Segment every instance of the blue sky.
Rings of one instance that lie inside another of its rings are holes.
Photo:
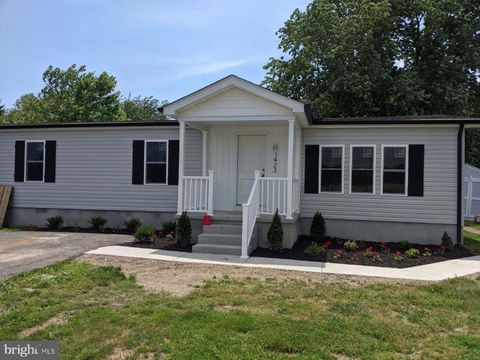
[[[119,90],[125,95],[153,96],[159,99],[172,101],[224,76],[233,73],[252,81],[261,82],[265,72],[262,68],[270,56],[279,56],[278,39],[275,33],[296,8],[305,9],[309,1],[305,0],[188,0],[127,1],[121,0],[0,0],[0,99],[10,107],[20,95],[31,92],[37,93],[42,87],[42,74],[49,64],[65,68],[74,63],[87,65],[87,69],[98,73],[105,71],[116,76]]]

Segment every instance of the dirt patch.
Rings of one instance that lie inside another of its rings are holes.
[[[362,287],[374,283],[411,284],[416,285],[425,284],[425,282],[405,280],[353,276],[315,273],[272,269],[253,268],[225,265],[197,264],[135,258],[86,254],[76,259],[82,261],[101,266],[119,266],[126,275],[134,275],[138,283],[142,285],[147,289],[156,292],[166,292],[174,296],[183,296],[188,294],[196,287],[211,279],[221,279],[225,277],[236,279],[255,278],[261,280],[297,280],[326,283],[344,282],[350,287]]]
[[[57,325],[64,325],[68,323],[68,322],[64,313],[60,313],[49,319],[45,322],[37,326],[23,330],[22,332],[17,335],[22,338],[27,337],[34,333],[45,329],[50,326]]]

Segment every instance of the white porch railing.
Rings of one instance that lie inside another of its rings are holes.
[[[287,192],[288,178],[278,177],[262,177],[259,179],[260,183],[260,193],[259,214],[274,214],[278,208],[279,215],[287,215]]]
[[[249,247],[256,221],[259,214],[260,202],[260,171],[255,169],[255,178],[250,195],[246,203],[242,205],[242,235],[241,258],[248,258],[249,254]]]
[[[204,212],[213,215],[213,189],[214,171],[209,169],[208,176],[183,176],[182,195],[183,195],[182,204],[182,210],[189,212]]]

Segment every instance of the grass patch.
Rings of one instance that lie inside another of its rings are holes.
[[[472,227],[478,229],[480,229],[480,223],[475,223],[474,221],[470,220],[464,220],[464,226],[467,226]]]
[[[344,283],[323,284],[313,282],[268,280],[263,282],[252,279],[210,281],[183,299],[146,292],[136,284],[134,279],[125,277],[118,268],[65,261],[43,269],[25,273],[0,283],[0,339],[18,339],[20,333],[27,334],[29,339],[54,339],[59,341],[63,359],[101,359],[120,352],[134,359],[154,353],[157,358],[190,359],[316,358],[334,359],[338,356],[364,359],[381,358],[435,357],[445,359],[468,358],[480,354],[480,302],[471,300],[480,298],[480,278],[470,279],[459,278],[429,285],[417,286],[380,283],[361,287],[351,287]],[[32,334],[28,329],[39,329]],[[63,321],[51,321],[59,318]]]
[[[463,236],[464,234],[464,246],[468,249],[473,253],[479,255],[480,255],[480,235],[474,234],[467,231],[464,231]]]

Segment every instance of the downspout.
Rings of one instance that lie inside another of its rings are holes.
[[[462,176],[463,172],[463,143],[464,127],[463,123],[459,125],[457,140],[457,244],[461,244],[463,235],[462,231],[463,221],[462,217],[463,189],[463,180]]]

